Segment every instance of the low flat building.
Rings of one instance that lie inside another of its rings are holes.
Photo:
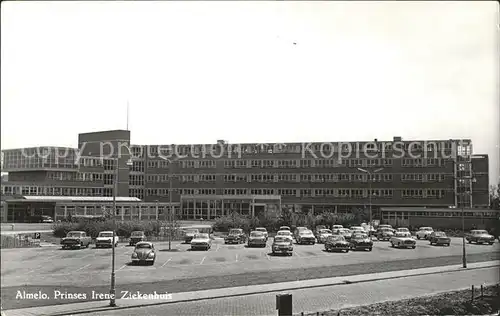
[[[385,224],[389,224],[395,227],[418,227],[429,226],[435,229],[460,229],[462,226],[462,216],[465,229],[469,230],[473,228],[484,229],[491,229],[500,223],[500,210],[486,209],[479,209],[463,208],[465,209],[453,208],[399,207],[385,207],[381,209],[381,222]]]
[[[113,210],[113,197],[83,197],[79,196],[75,197],[67,196],[19,196],[5,200],[5,205],[2,209],[3,215],[5,222],[29,222],[31,218],[43,215],[52,217],[55,221],[68,219],[72,217],[88,217],[109,215],[112,216]],[[161,202],[144,202],[135,197],[117,197],[115,218],[122,221],[129,220],[160,220],[164,218],[168,212],[170,203]],[[172,203],[172,208],[177,214],[179,211],[179,203]]]

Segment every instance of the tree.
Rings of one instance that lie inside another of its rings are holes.
[[[495,186],[495,185],[490,186],[490,208],[496,210],[500,210],[500,182],[499,184]]]
[[[351,211],[352,214],[356,222],[359,223],[368,222],[370,219],[369,209],[365,208],[361,208],[353,207]]]

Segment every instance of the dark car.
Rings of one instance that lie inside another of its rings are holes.
[[[340,235],[332,235],[327,238],[325,242],[325,250],[329,252],[332,251],[342,251],[349,252],[350,248],[351,248],[349,242],[345,240],[344,236]]]
[[[144,232],[142,231],[133,231],[131,234],[130,238],[129,245],[132,246],[142,241],[146,241],[146,237]]]
[[[449,237],[447,237],[445,233],[440,231],[433,231],[429,237],[428,238],[430,242],[430,245],[434,245],[432,244],[439,245],[443,245],[450,246],[451,240]]]
[[[376,233],[377,240],[388,241],[394,236],[394,232],[393,229],[385,227],[383,228],[379,228]]]
[[[272,255],[281,254],[292,256],[293,252],[293,243],[292,238],[285,236],[277,236],[273,239],[272,250]]]
[[[134,251],[132,254],[131,259],[133,264],[145,264],[154,265],[155,260],[156,258],[156,254],[154,246],[151,242],[138,242],[135,247]]]
[[[298,244],[310,244],[314,245],[316,243],[316,239],[312,231],[307,229],[306,229],[298,232],[297,236],[295,237]]]
[[[248,247],[258,246],[261,247],[266,247],[267,237],[264,233],[265,232],[257,231],[252,231],[248,239]]]
[[[466,240],[470,243],[474,242],[474,243],[478,244],[487,243],[491,245],[493,245],[494,241],[494,236],[489,234],[486,230],[471,230],[469,234],[466,235]]]
[[[85,232],[81,231],[71,231],[69,232],[68,232],[66,237],[61,239],[61,244],[63,249],[74,248],[84,248],[82,247],[88,248],[91,242],[91,237],[87,236]]]
[[[356,234],[353,234],[350,241],[352,250],[365,250],[372,251],[373,246],[373,242],[370,237],[366,233],[360,234],[354,233]]]
[[[243,229],[236,228],[234,229],[230,229],[228,236],[225,237],[225,244],[236,244],[245,243],[247,239],[245,234],[243,231]]]

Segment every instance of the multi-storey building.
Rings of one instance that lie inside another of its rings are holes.
[[[489,203],[488,155],[473,155],[471,140],[421,140],[409,141],[396,137],[390,141],[377,141],[329,143],[243,144],[232,144],[222,141],[207,145],[130,145],[130,132],[121,130],[79,134],[79,148],[63,148],[45,147],[5,150],[3,171],[9,172],[8,182],[2,183],[2,194],[13,196],[79,196],[112,197],[115,183],[119,197],[136,197],[145,202],[167,204],[172,202],[178,206],[177,216],[184,219],[202,218],[209,219],[235,210],[242,213],[255,215],[274,208],[290,208],[300,212],[349,212],[352,207],[367,207],[372,204],[375,213],[381,207],[427,207],[446,208],[453,207],[480,208],[487,207]]]

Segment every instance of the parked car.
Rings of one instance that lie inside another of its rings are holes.
[[[489,234],[486,230],[471,230],[465,237],[468,242],[471,243],[473,242],[478,244],[487,243],[491,245],[493,245],[494,241],[494,236]]]
[[[299,236],[300,232],[307,230],[310,230],[306,227],[297,227],[294,231],[293,235],[296,240]]]
[[[228,236],[225,237],[225,244],[232,244],[237,243],[235,244],[245,243],[247,239],[243,229],[239,228],[232,228],[234,229],[230,229]]]
[[[367,234],[370,236],[375,234],[376,230],[372,225],[365,224],[363,225],[362,223],[362,226]]]
[[[114,245],[117,246],[119,241],[119,237],[115,234],[114,239],[113,238],[113,231],[101,231],[96,239],[96,245],[95,243],[96,248],[111,247]]]
[[[410,248],[415,249],[416,247],[416,241],[411,235],[409,232],[397,232],[390,238],[390,242],[392,247],[403,248]]]
[[[388,228],[393,229],[392,225],[386,224],[381,224],[377,226],[377,230],[379,228]]]
[[[258,246],[262,247],[266,247],[267,238],[265,234],[263,232],[259,231],[252,231],[249,236],[248,241],[248,247]]]
[[[346,228],[342,228],[337,230],[337,234],[334,233],[333,235],[340,235],[344,237],[346,241],[348,241],[349,242],[352,236],[352,231]]]
[[[417,239],[428,239],[433,231],[434,231],[432,227],[420,227],[416,234]]]
[[[268,239],[268,233],[266,228],[262,227],[258,227],[254,230],[260,232],[262,232],[264,235],[267,242]]]
[[[185,243],[190,243],[194,236],[200,233],[198,229],[189,228],[184,230],[184,239]]]
[[[142,241],[146,241],[146,236],[144,232],[145,231],[133,231],[131,234],[129,242],[130,247],[131,246],[136,245],[137,243]]]
[[[317,225],[315,228],[315,232],[316,238],[320,230],[326,229],[328,228],[324,225]]]
[[[343,225],[333,225],[332,228],[332,232],[334,230],[343,229]]]
[[[369,236],[365,233],[354,233],[351,238],[350,243],[351,249],[354,250],[367,250],[372,251],[373,246],[373,242]]]
[[[365,232],[365,229],[361,226],[352,226],[351,225],[350,230],[354,232],[355,231],[360,231]]]
[[[397,228],[396,231],[397,232],[406,232],[411,234],[410,230],[408,228],[404,227],[399,227],[401,228]]]
[[[293,240],[293,236],[291,232],[288,230],[281,230],[276,233],[276,237],[286,237],[292,240]]]
[[[351,236],[355,234],[362,234],[366,233],[365,229],[363,227],[359,226],[353,226],[350,228],[351,234]]]
[[[276,236],[273,241],[272,248],[272,253],[273,255],[278,254],[283,254],[291,256],[293,253],[293,244],[292,239],[286,236]]]
[[[28,222],[31,223],[53,223],[54,221],[52,217],[45,215],[34,215],[36,216],[31,216],[28,218]]]
[[[74,248],[84,248],[82,247],[88,248],[91,242],[91,237],[86,235],[86,232],[80,231],[71,231],[67,233],[66,237],[61,239],[61,244],[63,249]]]
[[[132,264],[145,264],[154,265],[156,257],[156,252],[154,246],[152,242],[143,241],[139,241],[135,246],[135,247],[134,251],[131,256]]]
[[[199,249],[208,251],[211,247],[212,242],[208,233],[201,233],[196,235],[195,235],[193,239],[191,241],[191,250],[197,250]]]
[[[320,230],[319,230],[316,236],[317,242],[320,243],[324,243],[326,241],[327,237],[332,235],[332,231],[328,229],[322,229]]]
[[[288,226],[282,226],[278,229],[281,231],[282,230],[286,230],[291,231],[290,227]]]
[[[384,227],[382,228],[378,228],[376,235],[377,240],[386,241],[390,240],[394,235],[392,228]]]
[[[296,237],[296,242],[299,244],[310,244],[314,245],[316,243],[316,239],[312,231],[310,230],[301,230]]]
[[[440,231],[436,231],[432,232],[429,238],[430,244],[431,245],[435,244],[436,245],[443,245],[450,246],[451,240],[451,238],[447,237],[445,233]]]
[[[332,235],[327,238],[325,242],[325,250],[329,252],[332,251],[342,251],[349,252],[350,248],[350,243],[341,235]]]

